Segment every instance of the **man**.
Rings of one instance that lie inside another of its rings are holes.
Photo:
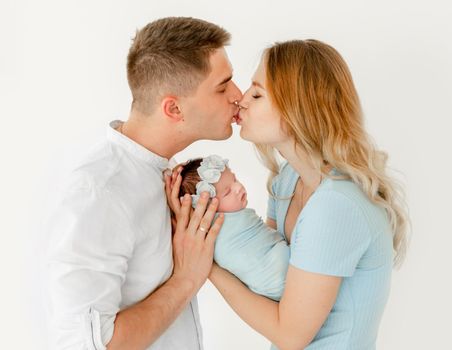
[[[128,79],[133,98],[130,116],[126,122],[113,121],[108,128],[107,136],[73,172],[50,226],[53,236],[49,250],[49,286],[52,310],[52,334],[57,349],[138,349],[187,350],[202,349],[202,337],[195,294],[206,280],[212,265],[214,242],[222,223],[221,218],[214,222],[209,230],[217,205],[215,201],[207,208],[207,198],[202,199],[189,222],[179,221],[172,245],[170,212],[167,206],[162,172],[169,167],[169,159],[195,141],[203,139],[222,140],[231,136],[233,122],[238,111],[236,103],[241,97],[240,91],[232,81],[232,69],[224,49],[230,38],[229,33],[215,25],[198,19],[173,17],[156,20],[138,31],[129,52],[127,66]],[[189,199],[182,206],[182,210],[190,210]]]

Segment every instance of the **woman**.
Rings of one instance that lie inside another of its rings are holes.
[[[272,175],[267,224],[283,233],[291,247],[291,257],[284,294],[279,304],[251,292],[234,277],[217,266],[212,269],[210,279],[227,301],[246,323],[269,339],[280,349],[375,349],[378,328],[389,293],[392,264],[401,262],[406,245],[405,227],[406,221],[400,198],[385,170],[386,155],[375,149],[364,129],[359,101],[349,70],[340,55],[332,47],[314,40],[282,42],[266,50],[254,76],[253,83],[240,102],[242,108],[238,122],[241,127],[240,134],[243,138],[256,144]],[[288,162],[279,171],[275,161],[274,150]]]
[[[386,155],[374,147],[365,131],[358,97],[346,64],[336,50],[318,40],[284,42],[274,45],[265,51],[252,83],[240,103],[242,109],[237,122],[241,127],[240,136],[256,145],[261,156],[271,173],[268,186],[270,193],[267,224],[282,233],[290,246],[290,260],[284,293],[279,303],[253,293],[234,276],[214,264],[209,278],[226,300],[242,319],[274,344],[273,348],[285,349],[375,349],[378,328],[389,293],[393,262],[401,262],[406,246],[406,220],[401,197],[385,170]],[[279,168],[274,154],[278,153],[287,161]]]

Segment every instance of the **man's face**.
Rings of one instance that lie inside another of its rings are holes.
[[[224,48],[214,50],[210,57],[210,62],[211,70],[207,77],[199,85],[195,93],[190,96],[181,99],[181,106],[186,125],[195,139],[223,140],[229,138],[232,134],[232,123],[238,111],[235,101],[240,100],[242,95],[239,89],[232,80],[232,68]]]

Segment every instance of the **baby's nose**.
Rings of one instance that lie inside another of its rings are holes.
[[[241,194],[246,191],[245,190],[242,184],[238,182],[234,183],[232,187],[232,191],[236,194]]]

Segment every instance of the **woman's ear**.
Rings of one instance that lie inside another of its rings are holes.
[[[165,116],[171,119],[172,121],[177,122],[182,120],[183,122],[183,117],[177,97],[173,96],[168,96],[162,99],[161,106],[162,110]]]

